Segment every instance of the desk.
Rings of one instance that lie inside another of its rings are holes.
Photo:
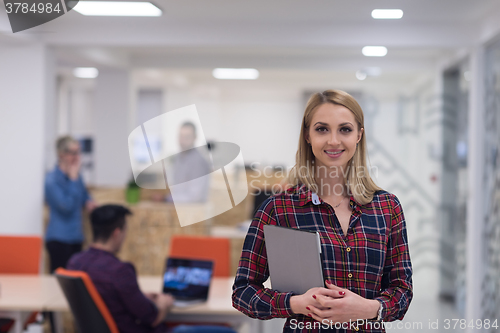
[[[43,311],[49,308],[49,304],[53,304],[54,311],[63,311],[68,308],[62,292],[56,280],[53,276],[43,275],[13,275],[8,274],[4,275],[0,275],[0,316],[15,319],[14,332],[22,332],[22,325],[32,311]]]
[[[15,332],[22,332],[23,319],[32,311],[69,311],[69,307],[55,277],[50,275],[0,275],[0,311],[9,313],[16,321]],[[234,278],[213,278],[210,289],[208,302],[182,308],[174,308],[167,317],[167,321],[200,322],[225,322],[237,325],[249,322],[251,332],[261,332],[261,321],[247,317],[232,307],[231,296]],[[138,280],[140,288],[145,292],[160,292],[162,283],[161,277],[141,276]]]

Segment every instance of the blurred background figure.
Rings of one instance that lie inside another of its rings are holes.
[[[50,271],[52,272],[59,267],[65,267],[70,257],[74,254],[81,251],[84,238],[82,226],[82,213],[84,209],[89,213],[94,209],[95,205],[90,196],[80,175],[80,146],[78,142],[70,136],[63,136],[57,140],[56,145],[58,160],[57,164],[53,170],[47,174],[45,184],[45,199],[50,211],[49,223],[46,231],[45,240],[50,259]]]
[[[127,208],[119,205],[104,205],[95,209],[91,215],[93,242],[87,250],[72,257],[68,265],[69,269],[86,272],[90,276],[98,291],[104,300],[120,332],[163,332],[166,328],[156,327],[161,324],[172,306],[174,299],[170,294],[143,294],[137,283],[136,270],[132,264],[122,262],[116,257],[126,237],[126,216],[133,214]]]
[[[192,122],[186,121],[180,126],[178,139],[179,139],[180,152],[170,158],[171,164],[168,170],[169,178],[169,185],[173,185],[184,184],[176,191],[174,196],[171,195],[167,196],[167,201],[177,203],[199,203],[207,201],[209,185],[208,178],[202,177],[210,173],[210,167],[206,156],[207,146],[198,147],[194,147],[196,136],[196,127]]]
[[[164,323],[166,317],[173,307],[174,299],[171,294],[161,293],[142,293],[137,281],[136,269],[132,263],[120,261],[117,256],[126,238],[127,232],[127,216],[132,215],[131,211],[122,205],[104,205],[95,209],[90,216],[93,236],[93,241],[87,250],[76,255],[71,258],[68,265],[69,269],[86,272],[91,278],[99,293],[102,297],[119,329],[123,333],[207,333],[237,333],[228,327],[220,327],[213,325],[181,325],[170,330]]]

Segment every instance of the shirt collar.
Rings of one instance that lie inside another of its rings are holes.
[[[89,249],[89,251],[97,252],[103,254],[109,255],[115,257],[116,257],[115,254],[112,253],[108,251],[102,249],[96,248],[91,245],[90,245],[88,249]]]
[[[350,206],[356,213],[360,214],[362,213],[360,205],[356,202],[353,196],[351,194],[350,199]]]
[[[299,206],[303,206],[309,202],[313,201],[312,200],[312,193],[314,193],[303,184],[300,184],[296,186],[296,191],[298,191],[299,197]]]
[[[299,192],[299,205],[302,206],[306,205],[307,203],[311,202],[315,205],[319,205],[323,202],[319,196],[314,192],[309,189],[304,185],[301,185],[296,188]],[[361,210],[360,206],[355,200],[353,196],[351,195],[349,201],[350,207],[356,211],[357,213],[361,214]]]

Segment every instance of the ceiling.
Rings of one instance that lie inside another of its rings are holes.
[[[311,1],[297,0],[210,0],[153,0],[163,11],[163,16],[146,18],[100,17],[87,17],[73,11],[41,26],[19,33],[11,34],[5,11],[0,11],[0,44],[39,41],[54,46],[60,67],[85,66],[101,66],[137,68],[184,68],[251,67],[274,69],[349,71],[368,66],[381,66],[386,71],[419,71],[433,68],[441,61],[474,46],[500,32],[500,1],[496,0],[315,0]],[[405,12],[402,20],[373,20],[370,13],[375,8],[400,8]],[[382,58],[368,58],[361,55],[361,48],[366,45],[383,45],[389,48],[388,56]]]

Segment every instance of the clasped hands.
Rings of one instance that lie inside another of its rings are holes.
[[[312,288],[302,295],[295,295],[291,297],[290,302],[291,309],[294,313],[309,316],[318,321],[328,320],[334,322],[345,322],[354,321],[360,319],[368,319],[376,317],[380,304],[377,300],[367,299],[347,289],[341,288],[333,284],[326,280],[326,284],[327,288],[320,287]]]

